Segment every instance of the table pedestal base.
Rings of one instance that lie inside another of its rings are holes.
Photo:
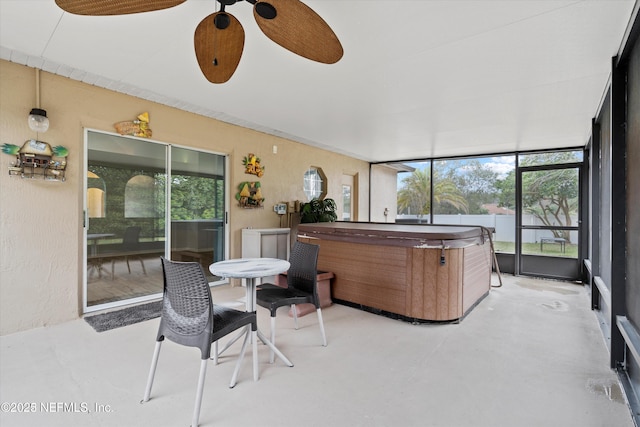
[[[289,262],[281,259],[263,258],[249,258],[216,262],[210,265],[209,269],[212,274],[219,277],[245,279],[246,281],[246,311],[256,313],[256,278],[265,277],[278,274],[288,270],[290,266]],[[252,336],[252,343],[254,347],[254,380],[258,380],[259,375],[258,372],[256,347],[258,338],[271,349],[270,359],[273,359],[273,354],[277,355],[286,365],[292,367],[293,364],[258,328]],[[214,350],[214,358],[217,362],[217,357],[227,349],[245,333],[245,339],[242,347],[240,359],[243,356],[249,335],[249,329],[244,332],[242,331],[230,340],[220,352],[216,346]],[[232,388],[235,384],[237,374],[235,371],[231,383]]]
[[[269,340],[265,337],[263,333],[257,330],[256,336],[251,339],[253,347],[253,361],[254,381],[258,381],[259,377],[259,371],[257,355],[257,338],[259,339],[289,367],[294,367],[293,363]],[[251,326],[247,326],[245,331],[241,331],[227,343],[225,345],[219,352],[215,347],[213,360],[216,365],[218,362],[218,357],[239,339],[244,335],[245,337],[241,350],[238,363],[235,370],[230,383],[230,388],[232,388],[236,385],[240,364],[243,359],[248,339],[251,334]]]

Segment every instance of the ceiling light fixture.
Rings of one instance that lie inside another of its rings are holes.
[[[49,120],[47,116],[46,110],[38,108],[33,108],[30,112],[28,118],[28,122],[30,129],[34,131],[39,133],[43,133],[47,131],[49,127]]]

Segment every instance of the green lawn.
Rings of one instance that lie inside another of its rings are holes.
[[[540,243],[523,243],[523,255],[539,255],[574,258],[577,258],[578,254],[578,247],[574,244],[566,244],[564,253],[563,253],[559,244],[548,243],[544,243],[542,252],[540,249]],[[515,253],[515,242],[494,241],[494,247],[496,252]]]

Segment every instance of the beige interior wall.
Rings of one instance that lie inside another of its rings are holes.
[[[372,165],[371,170],[371,188],[376,190],[371,195],[371,222],[395,222],[397,214],[397,170],[385,165]]]
[[[247,227],[260,228],[279,227],[279,216],[273,212],[273,204],[282,201],[305,200],[302,184],[304,172],[311,164],[322,167],[328,179],[328,196],[338,200],[341,195],[341,177],[343,173],[360,175],[358,207],[361,218],[368,218],[368,178],[368,163],[358,160],[126,95],[93,86],[49,73],[40,72],[40,106],[47,111],[51,128],[38,138],[53,145],[64,145],[69,151],[66,182],[48,182],[9,176],[7,169],[14,156],[0,153],[0,335],[77,318],[82,310],[83,235],[82,208],[84,128],[114,132],[113,123],[131,119],[148,110],[154,140],[230,155],[230,186],[232,191],[230,211],[230,257],[241,256],[241,229]],[[24,141],[37,136],[28,127],[26,119],[31,108],[36,107],[36,71],[32,68],[0,60],[0,144],[22,145]],[[234,201],[235,189],[241,181],[261,181],[265,205],[264,209],[241,210]],[[245,174],[242,160],[250,152],[259,156],[266,172],[262,178]],[[277,145],[277,154],[273,153],[273,145]]]

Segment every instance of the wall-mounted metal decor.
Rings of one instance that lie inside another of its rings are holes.
[[[9,176],[18,175],[24,178],[37,178],[41,177],[46,180],[65,181],[65,173],[67,162],[68,150],[62,146],[51,147],[48,143],[33,139],[29,139],[21,147],[11,144],[3,144],[2,149],[3,153],[16,156],[16,160],[9,165]]]

